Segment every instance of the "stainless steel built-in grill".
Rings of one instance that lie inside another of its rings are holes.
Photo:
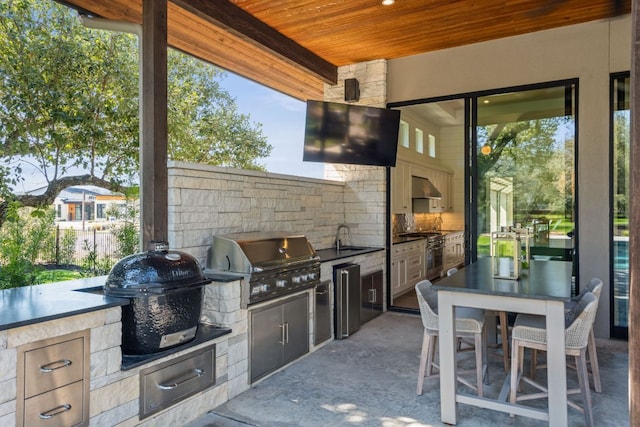
[[[242,279],[241,301],[245,306],[269,300],[291,293],[316,286],[320,279],[320,259],[304,235],[275,232],[247,232],[216,236],[213,237],[213,243],[209,250],[204,272],[206,277],[215,278],[216,274],[236,275]]]

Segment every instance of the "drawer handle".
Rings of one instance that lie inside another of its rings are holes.
[[[67,359],[62,359],[64,360],[60,360],[44,365],[40,366],[40,371],[43,373],[49,373],[54,371],[58,369],[64,368],[70,366],[73,362]]]
[[[197,368],[193,370],[193,375],[191,375],[179,381],[174,382],[170,384],[159,384],[158,387],[162,390],[172,390],[185,383],[194,379],[196,379],[200,377],[204,374],[204,370],[198,369]]]
[[[52,409],[39,414],[40,419],[49,419],[55,416],[71,410],[72,406],[69,404],[64,404],[56,407]]]

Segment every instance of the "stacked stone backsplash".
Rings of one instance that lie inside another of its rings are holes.
[[[213,235],[250,231],[283,231],[305,234],[315,249],[331,247],[338,225],[345,222],[344,183],[261,172],[177,162],[169,162],[169,242],[172,247],[184,250],[204,263],[207,250],[211,244]],[[359,235],[352,230],[354,241]]]
[[[364,166],[340,165],[351,180],[347,182],[331,181],[269,173],[178,162],[169,162],[169,243],[174,248],[186,251],[204,263],[206,259],[206,253],[212,242],[213,235],[250,231],[283,231],[305,234],[315,249],[332,248],[338,225],[344,223],[350,226],[353,246],[384,246],[385,214],[385,188],[384,169]]]
[[[179,350],[157,362],[151,362],[140,367],[122,371],[121,364],[122,359],[120,346],[122,337],[121,311],[119,307],[66,317],[11,329],[0,331],[0,426],[16,425],[17,374],[16,370],[18,347],[35,342],[83,330],[90,329],[90,380],[89,409],[90,425],[129,427],[141,425],[146,426],[184,425],[249,388],[248,377],[247,310],[241,310],[239,299],[227,298],[240,288],[238,281],[226,284],[212,284],[205,287],[205,298],[202,318],[204,322],[223,323],[232,328],[232,333],[187,349]],[[175,404],[168,409],[143,420],[139,419],[140,371],[159,362],[174,359],[214,343],[216,344],[216,385]]]
[[[384,167],[365,166],[359,165],[327,164],[325,168],[325,178],[344,181],[345,185],[344,198],[345,214],[345,222],[352,227],[352,233],[360,238],[355,245],[384,246],[385,242],[384,235],[387,221],[386,204],[386,171]],[[324,101],[345,103],[344,98],[344,79],[356,78],[359,82],[360,96],[358,101],[348,103],[386,108],[387,95],[386,90],[387,64],[386,60],[374,60],[366,62],[339,67],[338,72],[338,83],[334,85],[325,84]]]

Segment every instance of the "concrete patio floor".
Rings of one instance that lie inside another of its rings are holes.
[[[416,395],[416,384],[422,337],[422,325],[419,316],[391,312],[387,312],[362,326],[357,333],[345,340],[336,340],[277,373],[256,384],[250,389],[191,423],[189,427],[293,426],[367,426],[400,427],[444,426],[440,419],[440,397],[438,376],[426,380],[423,395]],[[625,341],[597,340],[603,392],[592,394],[594,426],[629,426],[628,401],[628,345]],[[457,426],[545,426],[546,422],[520,417],[511,418],[506,414],[459,404]],[[485,390],[488,397],[496,397],[505,378],[498,349],[490,349],[490,384]],[[569,426],[581,426],[585,424],[583,414],[569,407]],[[460,369],[473,368],[473,352],[461,354]],[[577,383],[575,371],[569,370],[567,374],[571,386]],[[546,399],[526,404],[546,406]],[[546,378],[546,371],[538,371],[539,378]],[[579,395],[573,395],[571,400],[579,399]]]

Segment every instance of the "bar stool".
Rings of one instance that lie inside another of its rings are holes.
[[[574,402],[568,401],[569,405],[583,412],[587,426],[593,426],[593,420],[589,382],[586,360],[586,349],[598,306],[598,299],[593,293],[586,293],[582,298],[565,316],[565,350],[567,355],[575,357],[580,388],[566,391],[570,394],[581,393],[583,402],[582,408]],[[548,397],[547,388],[529,378],[522,376],[524,349],[529,348],[547,351],[546,320],[543,316],[519,314],[512,331],[512,357],[510,387],[510,401],[513,405],[518,401],[528,400]],[[543,392],[517,396],[517,390],[520,379],[537,388]]]
[[[600,393],[602,391],[596,347],[594,334],[593,325],[589,333],[588,349],[587,353],[588,357],[588,364],[591,368],[590,372],[593,382],[594,391]],[[603,283],[601,279],[597,278],[593,278],[580,292],[577,296],[571,298],[571,300],[565,303],[565,310],[569,311],[575,307],[584,296],[586,294],[590,292],[599,300],[600,295],[603,287]],[[535,373],[536,369],[545,367],[545,365],[537,365],[537,351],[533,349],[530,376],[533,380],[535,377]]]
[[[498,311],[497,314],[499,318],[501,338],[501,342],[503,354],[503,364],[505,373],[509,372],[509,349],[508,332],[507,311]],[[446,271],[446,276],[450,276],[458,272],[458,268],[453,267]]]
[[[417,394],[422,396],[424,377],[432,375],[432,368],[440,369],[434,361],[434,355],[439,333],[439,317],[437,313],[437,292],[432,289],[432,284],[428,279],[416,283],[415,288],[424,329],[423,339],[417,386]],[[458,307],[456,311],[456,338],[467,338],[472,337],[474,341],[474,346],[476,369],[476,381],[475,385],[460,377],[456,379],[476,391],[479,397],[483,395],[483,380],[487,369],[485,360],[486,350],[486,341],[484,313],[481,309]]]

